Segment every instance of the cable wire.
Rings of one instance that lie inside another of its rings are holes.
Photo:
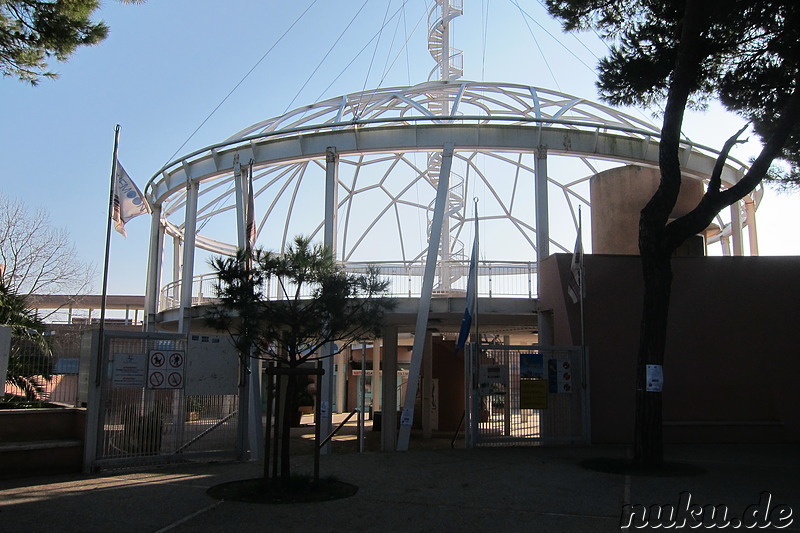
[[[369,76],[374,63],[375,57],[379,48],[384,29],[387,24],[387,17],[392,3],[390,0],[387,4],[382,23],[378,33],[378,38],[377,38],[364,80],[361,93],[362,96],[366,90]],[[358,118],[360,111],[360,100],[356,107],[355,118]]]
[[[351,60],[319,95],[316,100],[321,100],[324,95],[333,85],[347,70],[370,45],[378,36],[381,30],[380,30],[374,34],[356,54]],[[406,58],[408,63],[408,44],[411,37],[424,17],[424,13],[423,13],[409,36],[407,32],[407,37],[402,48],[398,52],[395,58],[389,66],[387,72],[390,71],[404,50],[406,51]],[[390,23],[400,11],[400,8],[392,17],[390,17],[386,24]],[[379,82],[378,86],[380,87],[385,79],[385,75]],[[410,71],[408,75],[410,85]],[[409,0],[405,0],[404,5]]]
[[[259,65],[272,51],[318,1],[314,0],[312,2],[285,31],[281,36],[262,56],[229,92],[180,146],[173,155],[169,157],[162,167],[164,167],[175,158],[175,157],[208,121],[232,95]]]
[[[369,1],[370,0],[365,0],[362,5],[335,41],[309,76],[302,86],[297,92],[295,96],[287,106],[284,111],[284,115],[290,109],[300,94],[305,88],[328,57],[354,22]]]
[[[561,89],[557,79],[554,74],[546,57],[529,23],[528,22],[528,18],[531,18],[521,7],[517,1],[518,0],[510,0],[518,9],[523,16],[523,19],[533,39],[535,44],[541,55],[546,67],[550,74],[558,90],[561,91]],[[538,26],[538,22],[534,21]]]

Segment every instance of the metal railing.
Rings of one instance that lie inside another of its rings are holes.
[[[493,261],[491,262],[479,262],[478,275],[478,296],[482,298],[502,297],[507,298],[534,298],[538,293],[536,282],[536,262]],[[396,298],[412,298],[420,296],[424,271],[424,262],[403,263],[389,262],[372,262],[370,263],[349,263],[342,265],[343,271],[351,273],[366,273],[370,267],[378,267],[380,272],[379,277],[389,283],[388,296]],[[466,295],[469,263],[465,261],[440,262],[437,266],[437,283],[434,289],[433,297],[462,297]],[[217,274],[205,273],[192,277],[191,305],[201,305],[215,302],[216,292],[214,286],[217,281]],[[162,288],[159,304],[159,312],[180,307],[181,279],[169,283]],[[264,296],[270,300],[282,300],[280,284],[270,278],[264,285]]]

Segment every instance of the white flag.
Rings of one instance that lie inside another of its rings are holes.
[[[579,227],[578,236],[576,242],[575,247],[570,266],[570,276],[567,289],[569,296],[573,303],[576,303],[585,296],[585,290],[583,276],[583,252],[581,238],[581,232]]]
[[[112,217],[116,231],[126,237],[125,224],[134,217],[150,212],[149,207],[141,192],[119,162],[120,161],[116,161],[114,188],[114,195]]]

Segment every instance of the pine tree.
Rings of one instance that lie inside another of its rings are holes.
[[[639,245],[644,283],[644,303],[637,363],[634,451],[636,460],[647,467],[659,466],[663,463],[662,394],[645,390],[645,365],[663,365],[672,277],[671,258],[674,251],[688,238],[705,230],[720,211],[743,198],[765,179],[778,179],[786,183],[797,183],[800,170],[800,5],[794,0],[634,0],[623,2],[603,0],[546,0],[550,13],[561,19],[566,30],[593,29],[611,43],[609,54],[598,63],[600,96],[612,104],[663,105],[663,120],[659,147],[660,185],[641,212],[639,226]],[[692,211],[673,221],[668,221],[682,185],[679,152],[681,128],[686,108],[702,106],[713,98],[748,121],[764,147],[737,184],[724,190],[719,176],[729,152],[740,140],[745,128],[732,135],[723,147],[703,197]],[[781,169],[772,165],[781,159]]]
[[[336,262],[330,250],[320,245],[312,245],[309,238],[297,237],[282,255],[257,249],[252,252],[242,250],[234,257],[212,259],[212,266],[219,278],[216,290],[219,301],[207,314],[206,323],[215,329],[229,332],[242,358],[256,357],[277,362],[281,366],[297,368],[309,361],[315,361],[323,357],[322,348],[336,340],[340,352],[355,341],[379,336],[386,312],[394,308],[394,302],[387,297],[388,281],[381,280],[377,268],[369,268],[365,274],[345,273]],[[290,430],[292,415],[297,409],[303,390],[305,376],[287,380],[286,397],[279,422],[282,428],[280,479],[287,484],[290,476]],[[277,296],[270,300],[264,292],[268,282],[277,288]]]
[[[108,28],[104,23],[91,21],[91,17],[100,5],[99,0],[0,0],[0,72],[4,76],[15,77],[36,86],[42,78],[56,78],[57,74],[48,70],[48,63],[54,58],[58,61],[66,61],[78,47],[95,45],[105,39],[108,33]],[[120,0],[126,3],[139,3],[141,0]]]

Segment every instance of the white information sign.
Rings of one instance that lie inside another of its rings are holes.
[[[410,427],[413,423],[413,419],[412,414],[410,410],[406,408],[404,408],[401,413],[401,421],[400,419],[401,426],[406,426]]]
[[[661,365],[646,365],[646,392],[662,392],[663,382],[663,369]]]
[[[145,383],[146,368],[147,358],[145,354],[137,353],[139,354],[115,354],[113,363],[112,384],[113,387],[133,387],[140,388],[144,387]]]

